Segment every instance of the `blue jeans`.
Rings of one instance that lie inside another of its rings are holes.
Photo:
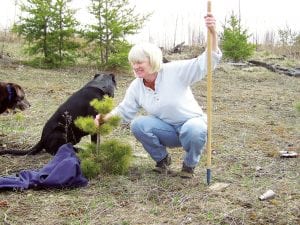
[[[156,117],[152,116],[139,116],[131,122],[131,130],[136,139],[141,142],[146,151],[149,153],[153,160],[157,162],[165,158],[168,153],[166,148],[182,147],[185,151],[185,155],[183,161],[185,165],[191,167],[195,167],[199,163],[201,154],[204,146],[206,142],[207,134],[207,125],[204,117],[198,117],[187,120],[185,123],[178,125],[172,125],[165,122]]]

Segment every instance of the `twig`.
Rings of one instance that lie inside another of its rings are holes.
[[[4,225],[11,225],[7,220],[7,215],[8,214],[4,213],[4,221],[3,219]]]

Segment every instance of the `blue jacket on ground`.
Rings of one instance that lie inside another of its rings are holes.
[[[0,189],[4,188],[7,189],[9,188],[21,190],[35,187],[48,188],[59,188],[80,187],[87,186],[88,180],[84,177],[80,168],[80,162],[76,155],[72,144],[68,143],[61,146],[56,154],[50,162],[44,166],[41,170],[37,171],[32,171],[26,170],[22,171],[16,176],[0,177]]]

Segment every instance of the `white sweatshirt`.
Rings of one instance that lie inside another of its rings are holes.
[[[112,115],[118,115],[122,118],[124,122],[130,122],[135,116],[141,107],[149,114],[159,118],[168,123],[174,125],[180,124],[191,118],[202,116],[206,117],[193,95],[191,90],[190,85],[202,79],[206,74],[207,67],[206,52],[203,53],[203,54],[194,59],[173,61],[168,63],[163,64],[162,68],[158,73],[155,83],[155,91],[145,86],[142,78],[137,78],[131,82],[121,103],[115,108],[111,112]],[[219,49],[218,51],[212,54],[212,65],[214,69],[222,56],[222,54]]]

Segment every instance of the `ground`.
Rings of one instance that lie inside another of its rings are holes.
[[[154,174],[152,170],[155,164],[130,134],[128,127],[120,126],[112,135],[128,142],[132,145],[135,156],[128,174],[121,176],[101,176],[91,180],[86,188],[12,191],[0,191],[0,224],[28,224],[32,225],[73,224],[212,224],[270,224],[295,225],[300,223],[300,207],[299,158],[280,158],[279,151],[289,148],[299,152],[300,140],[300,113],[296,111],[295,104],[300,101],[300,79],[274,73],[258,67],[235,67],[223,61],[214,73],[213,88],[212,180],[211,185],[221,182],[230,185],[222,190],[211,190],[206,183],[206,156],[204,152],[194,178],[190,180]],[[0,74],[1,80],[20,83],[23,87],[32,106],[24,112],[0,116],[0,148],[28,148],[38,141],[44,124],[49,117],[66,98],[92,78],[96,71],[84,68],[77,68],[58,70],[48,70],[36,69],[8,62],[1,63]],[[0,176],[11,175],[21,170],[39,169],[52,158],[46,152],[35,156],[24,156],[18,157],[0,156]],[[133,75],[117,73],[118,86],[115,99],[119,103]],[[206,111],[206,79],[193,87],[194,95]],[[172,169],[179,171],[182,163],[183,149],[178,148],[169,150],[173,160]],[[269,188],[276,193],[275,198],[267,201],[261,201],[257,198]],[[89,141],[87,137],[79,145]]]

